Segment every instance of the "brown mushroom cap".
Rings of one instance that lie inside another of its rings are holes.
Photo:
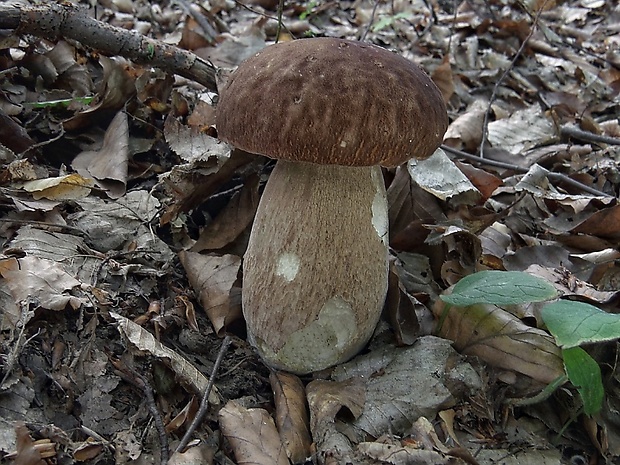
[[[448,124],[446,108],[439,90],[421,68],[399,55],[370,44],[333,38],[314,38],[291,41],[270,46],[243,62],[232,75],[220,94],[217,111],[217,127],[220,138],[243,150],[278,159],[353,166],[367,166],[371,165],[396,166],[411,158],[425,158],[431,155],[441,143]]]

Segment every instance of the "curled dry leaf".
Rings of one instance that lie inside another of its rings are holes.
[[[442,337],[454,341],[454,347],[463,354],[474,355],[494,366],[524,374],[541,383],[548,384],[565,373],[561,354],[552,337],[544,331],[526,325],[513,315],[495,305],[479,304],[463,307],[452,306],[448,307],[439,299],[433,309],[435,316],[442,321],[436,333]]]
[[[182,453],[176,452],[171,456],[167,464],[168,465],[196,465],[213,464],[216,451],[216,448],[208,444],[202,442],[196,446],[191,447]]]
[[[429,158],[422,160],[412,159],[407,163],[407,168],[413,180],[423,189],[442,200],[449,200],[453,205],[466,204],[474,204],[479,200],[481,196],[479,191],[455,165],[441,149],[437,149]]]
[[[353,453],[352,441],[337,426],[337,416],[344,406],[356,418],[362,414],[365,397],[365,381],[357,377],[338,382],[334,381],[316,380],[309,383],[306,389],[310,411],[312,436],[315,442],[318,456],[321,461],[330,456],[332,463],[356,463],[350,459]]]
[[[387,313],[388,319],[393,330],[397,341],[399,345],[410,345],[414,343],[420,332],[420,324],[415,309],[416,305],[423,305],[414,297],[408,294],[403,284],[401,283],[393,264],[390,265],[390,272],[388,276],[388,292],[384,311]]]
[[[179,255],[180,260],[186,272],[191,285],[199,297],[200,302],[207,314],[218,335],[222,329],[241,316],[241,288],[236,285],[241,264],[241,259],[234,255],[225,255],[221,256],[211,255],[202,255],[197,253],[182,251]]]
[[[113,59],[100,55],[99,59],[104,72],[101,89],[98,96],[97,102],[93,105],[69,119],[63,122],[64,129],[68,131],[80,129],[90,124],[98,117],[107,115],[110,110],[119,111],[136,92],[135,83],[135,77],[128,70],[133,67],[124,58],[117,58]]]
[[[538,276],[550,282],[561,292],[564,297],[578,297],[582,300],[587,300],[597,304],[605,304],[610,303],[620,295],[620,290],[610,291],[601,291],[591,284],[577,277],[568,270],[564,268],[557,268],[545,267],[538,264],[532,264],[525,271],[536,276]]]
[[[192,248],[192,252],[200,252],[206,250],[214,250],[222,248],[232,242],[252,223],[258,207],[259,199],[258,186],[259,188],[259,176],[253,175],[247,178],[240,192],[234,194],[226,206],[218,216],[201,232],[200,236]]]
[[[285,449],[281,442],[274,422],[265,409],[248,409],[231,400],[219,412],[219,421],[222,432],[231,445],[238,463],[243,464],[268,465],[290,465]]]
[[[276,409],[276,422],[282,443],[286,449],[286,453],[292,463],[304,463],[310,455],[311,439],[309,429],[309,419],[306,404],[305,389],[300,379],[295,375],[282,372],[272,372],[269,379],[273,390]]]
[[[23,184],[23,189],[28,192],[32,193],[34,199],[39,200],[43,198],[51,200],[72,200],[84,198],[89,195],[94,184],[91,179],[86,178],[77,173],[51,178],[28,181]]]
[[[108,196],[113,199],[120,198],[125,194],[128,170],[129,150],[129,130],[126,113],[121,111],[116,114],[106,131],[101,149],[82,152],[76,156],[72,163],[72,167],[79,173],[85,177],[92,177],[105,191]]]
[[[174,351],[168,348],[155,339],[152,334],[130,320],[114,312],[110,312],[110,316],[116,321],[119,332],[127,338],[138,350],[146,352],[159,359],[172,369],[182,383],[192,388],[194,392],[201,394],[205,392],[208,382],[208,378],[199,371],[188,361],[183,357]],[[221,404],[220,396],[215,385],[209,394],[209,403],[216,406]]]

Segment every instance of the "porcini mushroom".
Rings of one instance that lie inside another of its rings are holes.
[[[243,150],[279,160],[269,177],[257,211],[243,265],[242,306],[248,330],[248,338],[268,365],[300,374],[320,370],[347,360],[360,351],[370,338],[379,319],[387,291],[388,255],[388,223],[386,194],[380,166],[396,166],[411,158],[427,158],[439,147],[448,124],[446,109],[439,90],[420,68],[397,54],[369,44],[333,38],[314,38],[276,44],[266,48],[240,65],[220,91],[217,113],[217,129],[220,138]]]

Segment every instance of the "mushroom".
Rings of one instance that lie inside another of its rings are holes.
[[[399,165],[412,157],[427,158],[439,147],[448,122],[446,108],[439,90],[420,68],[399,55],[370,44],[333,38],[310,38],[269,46],[241,64],[220,91],[216,120],[219,138],[241,149],[279,160],[271,173],[260,200],[243,265],[242,305],[250,342],[269,366],[299,374],[317,371],[345,361],[357,354],[371,338],[382,311],[387,291],[388,273],[388,219],[386,193],[381,168]]]

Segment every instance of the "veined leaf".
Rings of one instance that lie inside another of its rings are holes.
[[[442,295],[441,299],[452,305],[465,306],[481,303],[497,305],[510,305],[544,301],[557,297],[558,293],[553,285],[542,279],[524,272],[510,272],[487,270],[470,275],[462,279],[453,287],[451,295]]]

